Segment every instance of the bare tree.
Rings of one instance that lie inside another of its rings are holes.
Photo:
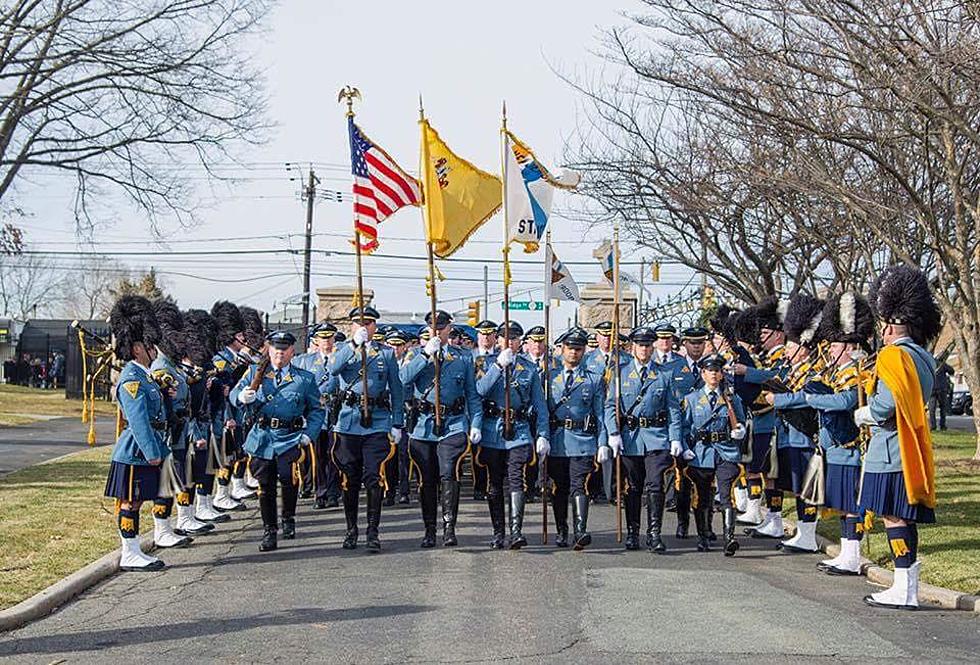
[[[56,269],[46,261],[37,255],[0,256],[0,304],[5,316],[10,316],[25,321],[36,314],[51,314],[57,308],[57,297],[64,281],[64,273]]]
[[[76,223],[81,231],[91,230],[93,196],[100,188],[119,189],[144,212],[154,230],[161,214],[173,215],[184,224],[193,219],[193,184],[184,165],[189,162],[208,167],[216,158],[226,158],[229,147],[238,141],[255,142],[263,139],[265,101],[260,74],[247,55],[239,52],[244,40],[256,31],[272,0],[13,0],[0,8],[0,201],[11,195],[21,175],[35,171],[63,173],[74,178]]]
[[[151,268],[150,270],[141,274],[126,276],[117,279],[109,289],[110,302],[113,302],[120,297],[130,295],[139,295],[151,300],[156,300],[168,297],[165,290],[166,286],[156,273],[155,269]]]
[[[975,3],[962,0],[785,0],[645,0],[651,11],[635,17],[638,28],[610,32],[611,51],[642,81],[667,93],[688,95],[711,113],[739,118],[785,150],[786,166],[772,180],[840,213],[834,220],[842,229],[874,238],[867,265],[901,261],[928,269],[971,391],[980,395],[980,141],[980,27]],[[799,229],[814,236],[826,220],[820,217]],[[974,417],[980,431],[979,411]]]
[[[64,279],[60,297],[64,313],[71,318],[90,320],[107,316],[114,302],[113,289],[118,287],[120,281],[132,279],[124,264],[105,257],[92,257],[81,264],[78,269]]]

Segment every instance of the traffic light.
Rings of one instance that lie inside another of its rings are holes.
[[[651,266],[651,276],[653,282],[660,282],[660,261],[655,261]]]
[[[480,313],[481,304],[479,300],[477,300],[468,302],[467,307],[467,324],[474,327],[479,323],[481,316],[481,311]]]

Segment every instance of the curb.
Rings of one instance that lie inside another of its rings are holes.
[[[949,610],[960,610],[980,613],[980,596],[967,594],[925,583],[919,583],[919,599],[930,605]],[[893,583],[894,573],[862,557],[862,572],[869,582],[888,587]],[[818,534],[816,538],[821,551],[832,557],[838,555],[840,551],[840,545]]]
[[[10,631],[49,614],[89,588],[119,571],[120,552],[116,550],[109,553],[25,600],[10,608],[0,611],[0,632]],[[154,549],[153,535],[151,531],[141,536],[141,548],[145,553]]]

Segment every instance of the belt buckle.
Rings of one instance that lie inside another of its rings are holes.
[[[280,419],[276,417],[274,417],[270,419],[270,428],[275,429],[281,428],[280,427]]]
[[[574,423],[572,419],[568,418],[567,417],[564,421],[564,428],[567,429],[574,429]]]

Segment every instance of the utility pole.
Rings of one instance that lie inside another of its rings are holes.
[[[483,309],[483,319],[489,319],[489,307],[488,274],[488,266],[484,264],[483,271],[484,300]]]
[[[306,339],[309,332],[310,316],[310,291],[311,269],[311,252],[313,216],[316,193],[316,186],[319,182],[311,165],[309,172],[308,183],[304,190],[307,206],[305,233],[304,268],[303,279],[302,316],[303,333],[302,340]]]

